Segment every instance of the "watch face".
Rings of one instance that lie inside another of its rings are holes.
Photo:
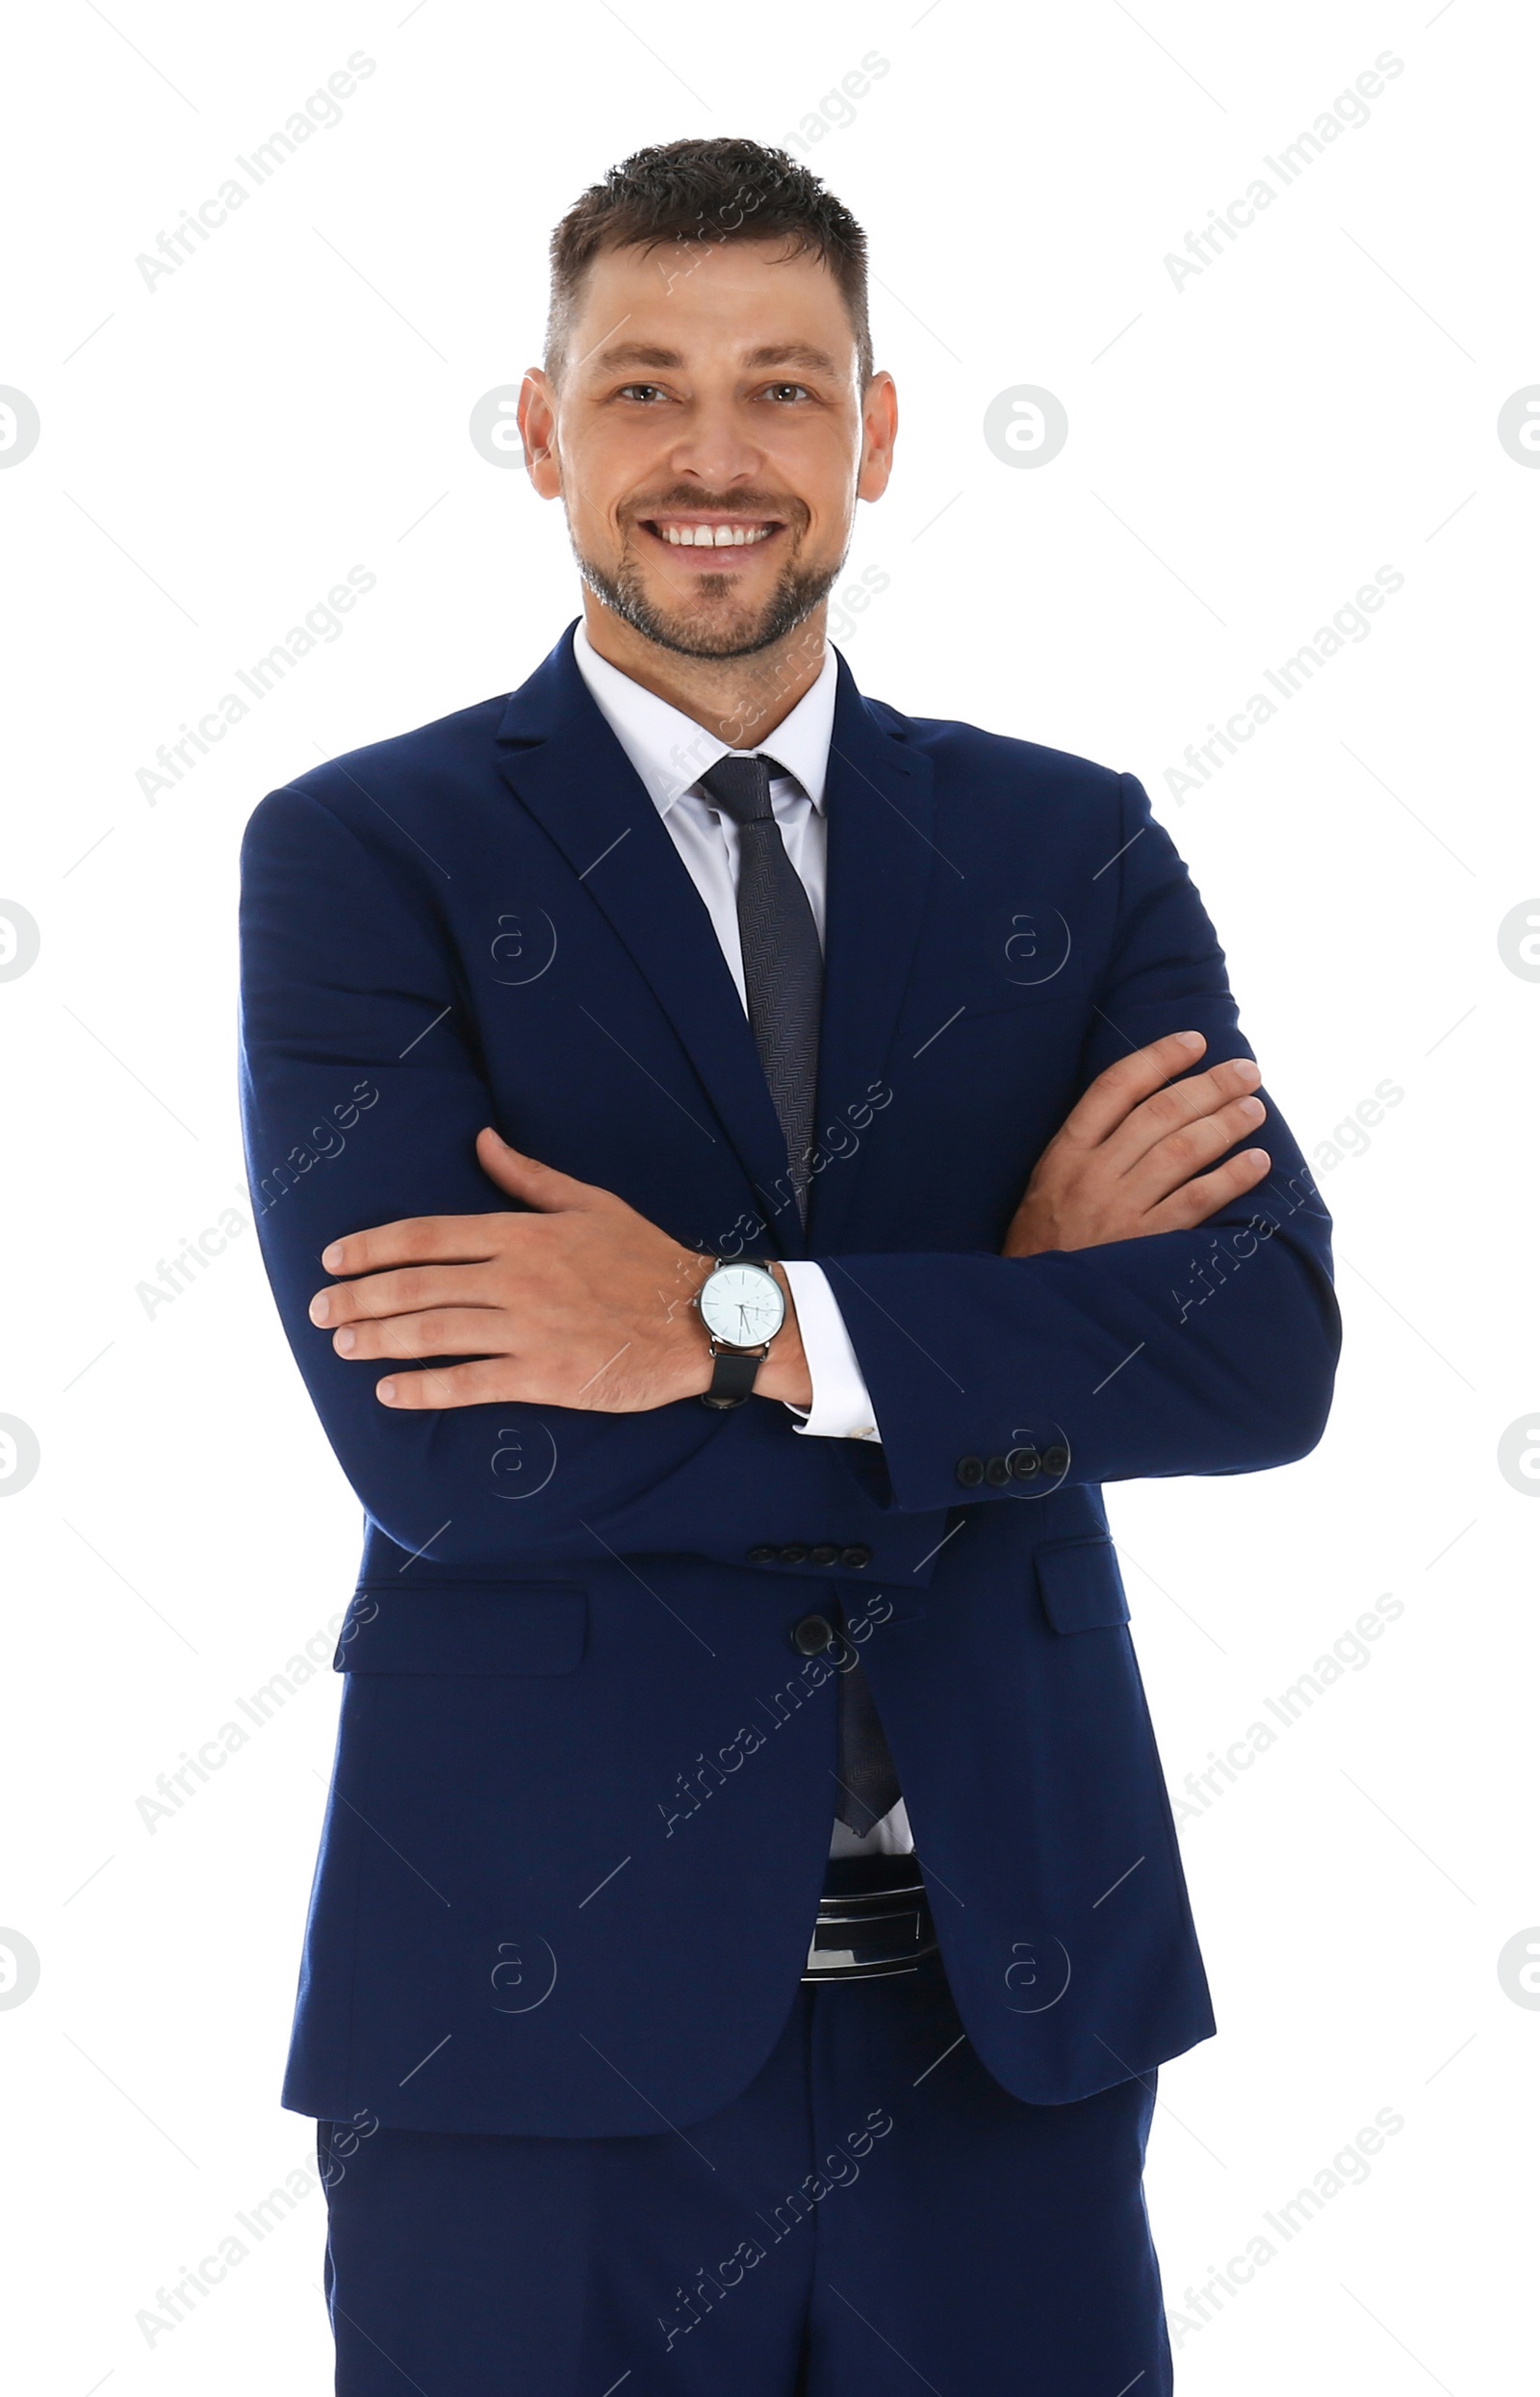
[[[785,1313],[783,1295],[774,1276],[763,1268],[748,1264],[733,1264],[720,1267],[708,1276],[700,1293],[699,1309],[709,1330],[717,1340],[736,1348],[756,1348],[767,1343],[781,1327]]]

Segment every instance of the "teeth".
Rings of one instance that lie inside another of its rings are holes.
[[[714,527],[703,525],[694,527],[666,524],[661,528],[664,539],[674,546],[708,546],[712,547],[752,546],[768,537],[771,528],[767,526],[746,528],[725,525]]]

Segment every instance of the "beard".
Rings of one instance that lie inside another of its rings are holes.
[[[584,556],[574,547],[582,582],[617,616],[647,640],[673,654],[696,658],[724,659],[749,657],[777,645],[798,628],[829,595],[845,562],[843,556],[827,568],[811,568],[788,562],[767,598],[753,607],[734,603],[728,597],[728,578],[705,578],[699,603],[694,608],[672,607],[650,597],[639,567],[626,555],[613,575]]]

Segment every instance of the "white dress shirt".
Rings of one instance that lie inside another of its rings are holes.
[[[699,778],[726,756],[757,754],[736,750],[598,655],[579,621],[574,639],[575,660],[596,703],[653,801],[704,903],[745,1010],[747,1003],[736,906],[740,830],[699,786]],[[837,675],[835,656],[831,647],[818,679],[766,738],[765,747],[781,770],[772,776],[769,797],[785,850],[808,894],[821,943],[825,936],[827,831],[824,801]],[[823,1270],[809,1259],[781,1261],[793,1300],[812,1388],[810,1409],[791,1409],[804,1435],[881,1439],[874,1410],[838,1306]],[[861,1839],[835,1820],[831,1854],[910,1853],[913,1844],[902,1800]]]

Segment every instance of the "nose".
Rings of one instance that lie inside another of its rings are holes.
[[[680,482],[695,484],[712,495],[727,494],[734,485],[749,486],[762,474],[763,452],[759,443],[749,436],[730,400],[697,400],[692,404],[669,450],[669,468]]]

